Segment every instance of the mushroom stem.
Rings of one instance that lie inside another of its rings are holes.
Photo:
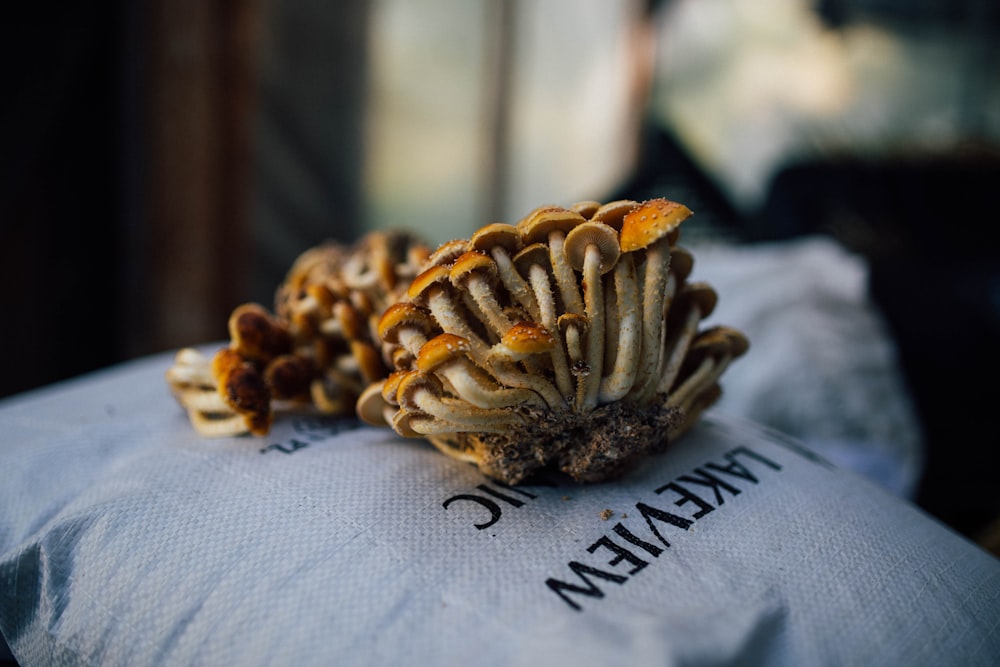
[[[639,365],[639,345],[642,332],[639,304],[637,297],[637,279],[634,261],[631,254],[624,254],[614,268],[614,282],[618,317],[616,355],[614,359],[614,366],[610,374],[601,380],[599,403],[604,404],[619,400],[625,396],[633,386]]]
[[[679,328],[669,333],[665,343],[657,389],[657,393],[668,393],[674,382],[679,372],[686,353],[697,332],[697,328],[702,316],[701,310],[697,304],[692,304]]]
[[[580,314],[584,313],[584,305],[576,285],[576,279],[572,268],[567,261],[564,250],[565,235],[562,231],[552,230],[548,236],[551,265],[558,285],[563,302],[565,312]]]
[[[504,427],[523,422],[522,418],[515,412],[509,409],[487,409],[479,408],[459,399],[452,399],[438,396],[431,390],[421,388],[413,392],[412,397],[413,402],[420,411],[451,424],[451,431],[468,430],[480,431],[492,426],[499,426]],[[418,430],[415,426],[411,421],[411,426]]]
[[[558,327],[553,294],[546,269],[539,265],[532,265],[529,270],[529,279],[539,310],[539,321],[550,333],[558,339]],[[552,364],[557,386],[560,393],[567,398],[574,394],[574,383],[568,365],[564,348],[561,344],[553,347],[551,354]]]
[[[234,410],[228,405],[223,397],[214,389],[197,389],[191,388],[179,392],[177,396],[177,400],[185,409],[200,412],[218,414],[225,413],[232,414],[236,414]]]
[[[500,358],[494,356],[489,365],[490,373],[501,383],[509,387],[526,389],[536,393],[551,410],[561,410],[567,407],[566,401],[554,385],[541,375],[526,373],[518,369],[514,362]]]
[[[450,297],[442,287],[431,291],[428,297],[428,307],[432,315],[444,332],[456,334],[469,341],[473,357],[477,359],[485,358],[489,347],[469,325],[462,316],[457,305]]]
[[[414,357],[418,354],[421,347],[427,342],[427,338],[423,331],[415,327],[401,328],[398,334],[399,345],[408,351]]]
[[[500,338],[513,324],[500,307],[488,282],[476,274],[468,277],[466,284],[466,289],[485,318],[484,324],[488,325]]]
[[[579,411],[586,412],[594,409],[597,404],[603,368],[604,342],[604,300],[601,267],[602,259],[600,249],[595,245],[588,245],[585,252],[583,271],[583,280],[586,315],[590,321],[586,352],[587,364],[590,371],[578,385],[578,391],[576,403]]]
[[[569,359],[575,367],[584,359],[583,342],[581,337],[582,333],[578,327],[573,326],[566,328],[565,335],[566,346]]]
[[[396,389],[396,400],[402,411],[408,413],[425,414],[450,424],[452,431],[478,431],[502,426],[506,427],[523,422],[523,416],[510,408],[486,409],[478,408],[461,399],[457,399],[445,395],[443,385],[435,375],[413,371],[405,374],[400,380]],[[393,417],[394,425],[397,417]]]
[[[519,302],[536,321],[540,321],[541,313],[536,296],[527,282],[516,270],[509,254],[504,247],[496,247],[491,250],[490,254],[496,264],[500,280],[513,297]]]
[[[666,403],[666,407],[680,408],[685,404],[697,393],[698,388],[704,385],[710,377],[716,361],[709,355],[704,358],[695,369],[669,396]]]
[[[218,418],[199,411],[191,411],[189,415],[189,420],[198,433],[206,437],[221,437],[238,435],[246,433],[248,429],[242,416],[238,414],[226,417]]]
[[[436,372],[446,380],[455,394],[472,405],[485,409],[510,407],[526,403],[541,407],[546,405],[535,392],[525,389],[504,387],[496,383],[481,370],[467,359],[459,358],[439,367]]]
[[[721,394],[721,387],[716,383],[693,395],[691,400],[687,402],[685,407],[680,410],[680,419],[668,430],[667,437],[668,442],[675,440],[694,425],[702,412],[714,403]]]
[[[668,239],[663,237],[647,248],[643,289],[642,356],[644,362],[639,368],[631,393],[641,400],[650,394],[652,390],[656,386],[655,375],[660,363],[659,358],[662,348],[663,325],[664,319],[663,308],[670,262],[670,249]]]

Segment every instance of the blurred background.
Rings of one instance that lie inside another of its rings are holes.
[[[8,396],[139,356],[225,338],[228,313],[245,300],[271,305],[273,292],[298,253],[326,239],[352,241],[368,229],[404,226],[434,243],[465,236],[488,221],[514,222],[540,204],[664,196],[684,202],[697,213],[683,239],[706,250],[703,279],[741,285],[756,270],[773,302],[787,285],[815,285],[827,295],[849,288],[835,309],[818,310],[822,299],[805,299],[813,314],[803,320],[750,312],[743,326],[769,323],[794,338],[799,327],[828,327],[798,354],[807,361],[837,347],[823,373],[850,380],[838,394],[818,394],[826,423],[865,422],[838,441],[898,440],[911,477],[899,490],[966,535],[984,540],[1000,511],[995,459],[1000,443],[992,413],[1000,362],[1000,237],[994,195],[1000,184],[1000,5],[989,0],[338,0],[102,0],[9,8],[1,27],[5,92],[0,111],[0,267],[4,289],[3,347],[12,352],[0,377],[0,396]],[[802,386],[800,356],[762,353],[757,368],[789,369],[772,391]],[[809,439],[809,414],[772,420],[772,425]],[[734,376],[733,406],[762,385]],[[762,327],[754,348],[783,354]],[[857,403],[869,414],[842,416]]]

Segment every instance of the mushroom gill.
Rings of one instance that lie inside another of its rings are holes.
[[[745,353],[749,343],[738,330],[719,326],[699,331],[700,324],[713,310],[717,296],[709,284],[689,282],[693,259],[690,252],[678,245],[680,224],[692,214],[684,205],[661,198],[648,201],[581,202],[568,208],[542,206],[514,225],[494,223],[475,232],[467,242],[452,241],[433,253],[427,267],[409,285],[399,304],[387,309],[377,327],[382,334],[382,357],[390,366],[391,376],[367,389],[358,407],[359,417],[373,424],[390,425],[404,437],[425,437],[451,457],[476,463],[485,474],[512,485],[546,471],[560,471],[581,482],[598,482],[618,476],[646,456],[663,450],[669,442],[681,436],[720,395],[719,378],[730,362]]]

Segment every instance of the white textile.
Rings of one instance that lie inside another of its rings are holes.
[[[346,420],[281,418],[268,438],[200,439],[162,381],[172,357],[164,354],[0,402],[0,471],[0,629],[21,665],[530,665],[995,665],[1000,651],[1000,561],[876,484],[817,458],[793,439],[712,412],[685,438],[620,481],[590,486],[563,485],[505,488],[418,441]]]

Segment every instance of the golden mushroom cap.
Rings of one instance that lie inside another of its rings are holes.
[[[433,319],[425,310],[410,302],[398,302],[389,306],[383,313],[378,322],[377,330],[379,338],[384,342],[395,344],[399,342],[399,334],[402,329],[408,327],[417,329],[426,335],[436,328]]]
[[[443,364],[457,357],[471,352],[472,348],[467,339],[451,333],[442,333],[426,342],[421,348],[416,360],[416,369],[422,372],[430,372],[435,370]]]
[[[513,261],[516,268],[520,274],[526,277],[529,275],[530,267],[536,265],[544,267],[548,267],[550,263],[549,252],[548,246],[544,243],[533,243],[525,246],[513,257]]]
[[[522,321],[515,324],[505,333],[501,340],[501,344],[504,350],[513,358],[523,358],[527,356],[545,353],[551,351],[556,344],[556,340],[550,332],[542,326],[535,323]]]
[[[623,252],[631,252],[648,247],[660,239],[675,233],[682,222],[693,213],[683,204],[660,198],[648,201],[637,207],[624,216],[622,224],[620,241]]]
[[[442,264],[434,264],[416,276],[407,289],[407,296],[412,300],[419,302],[424,299],[432,288],[449,282],[449,266]]]
[[[512,255],[518,252],[523,245],[521,234],[515,226],[505,223],[493,223],[485,226],[476,231],[471,237],[468,244],[468,249],[483,252],[488,252],[494,248],[502,248]]]
[[[497,270],[496,265],[489,255],[478,251],[467,251],[460,256],[452,263],[449,273],[450,280],[456,287],[460,287],[472,274],[477,275],[491,283],[497,279]]]
[[[586,216],[592,221],[604,223],[620,232],[622,228],[624,217],[637,207],[639,203],[633,200],[617,200],[601,205],[595,209],[590,216]]]
[[[582,215],[574,211],[556,206],[548,206],[537,209],[517,224],[517,228],[520,232],[525,245],[537,242],[546,242],[550,232],[557,231],[568,233],[571,229],[586,221]]]
[[[239,306],[232,312],[228,321],[228,327],[232,344],[231,347],[237,351],[243,359],[265,361],[289,351],[291,346],[291,339],[287,329],[278,324],[261,305],[250,303]]]
[[[442,266],[449,265],[456,259],[469,249],[469,242],[464,239],[455,239],[442,244],[429,255],[426,264],[429,266]]]

